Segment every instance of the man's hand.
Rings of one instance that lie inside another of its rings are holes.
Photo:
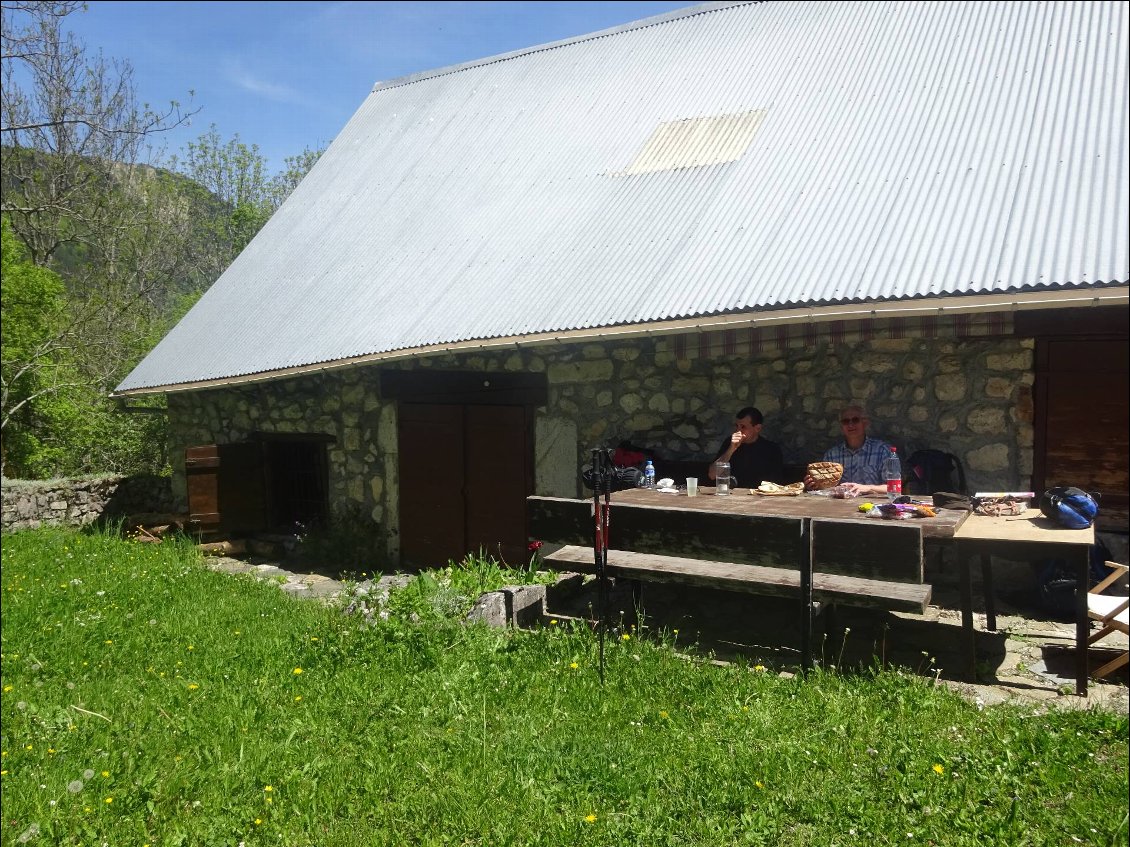
[[[730,451],[731,455],[743,442],[743,433],[739,430],[735,430],[731,437],[731,446]]]

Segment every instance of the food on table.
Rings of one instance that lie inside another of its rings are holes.
[[[808,465],[807,473],[814,481],[812,486],[813,490],[821,490],[833,487],[838,484],[843,474],[843,467],[840,463],[828,462],[815,462]]]

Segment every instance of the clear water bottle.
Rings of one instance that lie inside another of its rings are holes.
[[[901,464],[897,454],[896,448],[892,446],[889,454],[885,459],[883,465],[883,471],[886,484],[886,491],[888,499],[893,500],[902,495],[902,475]]]
[[[651,460],[647,460],[644,469],[644,484],[646,488],[653,489],[655,488],[655,469]]]

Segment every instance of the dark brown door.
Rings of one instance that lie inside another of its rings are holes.
[[[525,406],[401,404],[399,408],[399,471],[401,548],[403,564],[412,567],[440,566],[480,551],[515,565],[525,564],[526,548],[525,497],[532,492],[531,451]]]
[[[1039,491],[1057,485],[1074,485],[1100,494],[1100,524],[1125,530],[1130,488],[1130,469],[1127,458],[1130,454],[1129,385],[1130,343],[1125,339],[1100,340],[1084,339],[1047,339],[1040,342],[1038,349],[1037,397],[1041,400],[1043,438],[1038,438],[1037,449],[1042,445],[1042,454],[1036,457],[1034,483]]]
[[[442,566],[449,560],[459,560],[464,552],[464,407],[457,405],[423,405],[401,404],[399,411],[399,471],[401,554],[405,565],[417,567]]]
[[[526,408],[514,406],[466,406],[466,545],[469,552],[482,551],[515,566],[525,565],[527,555],[526,508],[525,497],[533,491],[527,484],[529,473],[526,444]]]

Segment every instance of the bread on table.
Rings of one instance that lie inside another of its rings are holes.
[[[807,470],[807,475],[814,479],[810,489],[821,490],[833,487],[841,480],[843,473],[843,467],[840,463],[828,462],[815,462],[808,465]]]

